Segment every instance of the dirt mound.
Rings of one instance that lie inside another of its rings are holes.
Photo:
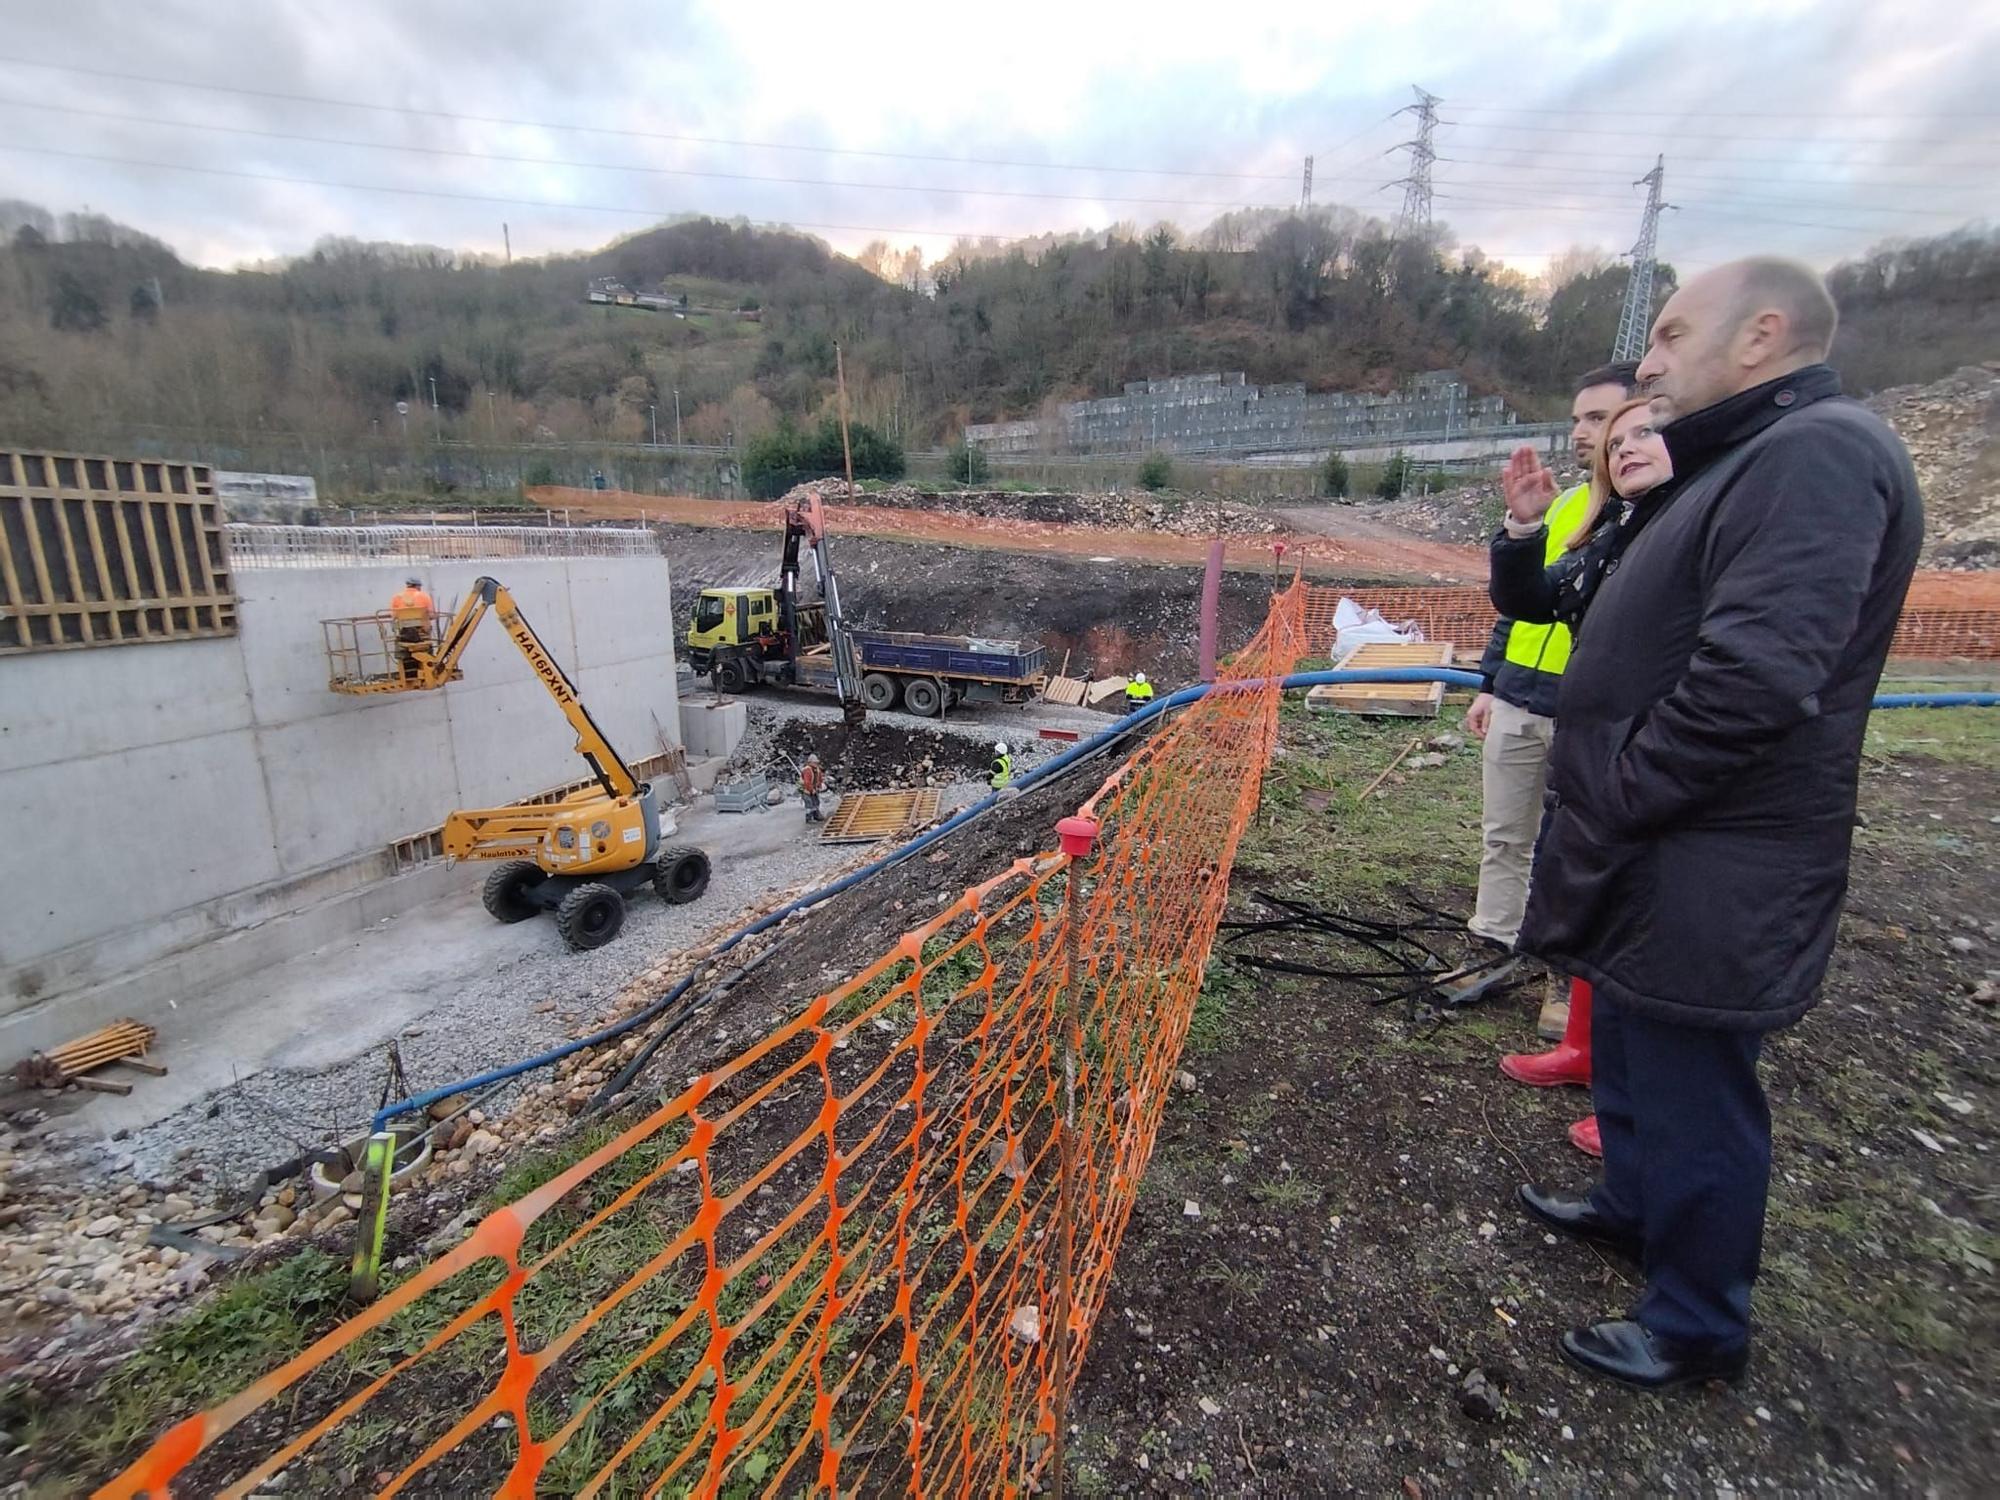
[[[2000,364],[1964,367],[1951,376],[1926,385],[1891,388],[1868,398],[1867,405],[1888,420],[1908,447],[1916,467],[1926,507],[1926,567],[2000,568],[2000,445],[1993,440],[2000,434]]]
[[[1202,497],[1134,492],[1100,492],[968,490],[926,490],[906,483],[847,496],[842,483],[836,481],[796,487],[786,500],[816,488],[827,503],[842,500],[885,508],[1122,530],[1149,530],[1196,537],[1274,535],[1282,529],[1274,517],[1258,509]]]
[[[1194,676],[1202,570],[1103,557],[966,550],[933,544],[841,535],[831,545],[848,622],[870,628],[1020,640],[1045,647],[1047,670],[1056,672],[1068,657],[1070,674],[1108,675],[1142,669],[1166,685],[1179,685]],[[675,632],[684,632],[693,601],[703,587],[769,586],[776,573],[777,543],[766,536],[723,528],[661,527],[672,568]],[[1220,616],[1222,649],[1238,648],[1262,621],[1272,589],[1271,573],[1231,571],[1223,574]]]
[[[901,724],[868,726],[856,732],[839,723],[787,717],[776,724],[758,759],[775,784],[790,785],[807,754],[818,753],[834,790],[908,789],[987,779],[992,755],[991,742],[940,730]]]

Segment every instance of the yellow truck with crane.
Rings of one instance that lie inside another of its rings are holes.
[[[960,702],[1026,703],[1039,693],[1046,679],[1042,649],[1015,642],[851,628],[843,618],[818,493],[810,490],[802,499],[787,503],[780,577],[776,588],[706,588],[698,596],[686,636],[687,658],[696,675],[709,675],[718,691],[733,694],[762,683],[835,690],[854,725],[863,711],[902,708],[921,717],[937,716]],[[823,601],[807,603],[799,592],[801,544],[810,544]]]
[[[640,782],[589,713],[572,682],[538,637],[509,591],[491,577],[480,577],[447,625],[415,640],[396,639],[388,616],[326,622],[332,689],[353,695],[437,689],[461,676],[461,658],[479,624],[491,610],[576,733],[576,748],[590,767],[593,783],[551,802],[455,811],[444,821],[442,851],[452,859],[504,861],[486,879],[482,901],[493,918],[510,924],[552,911],[559,934],[572,949],[594,949],[612,940],[624,925],[626,897],[648,883],[669,904],[691,903],[705,892],[711,874],[709,858],[700,848],[667,843],[678,831],[670,812],[662,812],[654,785]],[[380,632],[379,651],[368,637],[371,624]]]

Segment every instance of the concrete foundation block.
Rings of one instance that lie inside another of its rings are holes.
[[[727,759],[741,742],[747,730],[747,708],[741,699],[724,697],[719,700],[712,698],[680,701],[679,710],[682,738],[690,760],[711,757]]]

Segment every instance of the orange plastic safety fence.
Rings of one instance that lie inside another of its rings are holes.
[[[1074,864],[1057,852],[1025,860],[958,896],[858,974],[580,1160],[488,1216],[465,1241],[244,1391],[171,1429],[100,1494],[164,1493],[169,1483],[243,1496],[289,1465],[329,1486],[460,1494],[1020,1493],[1048,1460],[1056,1426],[1053,1341],[1064,1338],[1072,1378],[1087,1344],[1157,1131],[1226,896],[1228,874],[1275,738],[1280,678],[1305,651],[1304,589],[1295,582],[1215,689],[1165,726],[1085,804],[1103,830],[1095,854]],[[1075,1071],[1069,1233],[1057,1221],[1066,1052]],[[1059,1328],[1065,1245],[1073,1291]],[[1080,917],[1072,946],[1066,913],[1072,879]]]

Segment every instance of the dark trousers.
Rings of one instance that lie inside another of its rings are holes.
[[[1593,1099],[1603,1141],[1604,1177],[1590,1196],[1606,1219],[1637,1231],[1644,1245],[1645,1290],[1631,1315],[1653,1334],[1706,1346],[1737,1346],[1748,1338],[1750,1293],[1758,1271],[1771,1158],[1769,1109],[1756,1073],[1762,1033],[1720,1031],[1659,1022],[1621,1009],[1598,989],[1592,1011]]]
[[[821,804],[821,794],[816,791],[802,791],[802,796],[805,806],[807,820],[814,822],[820,821],[822,817]]]

